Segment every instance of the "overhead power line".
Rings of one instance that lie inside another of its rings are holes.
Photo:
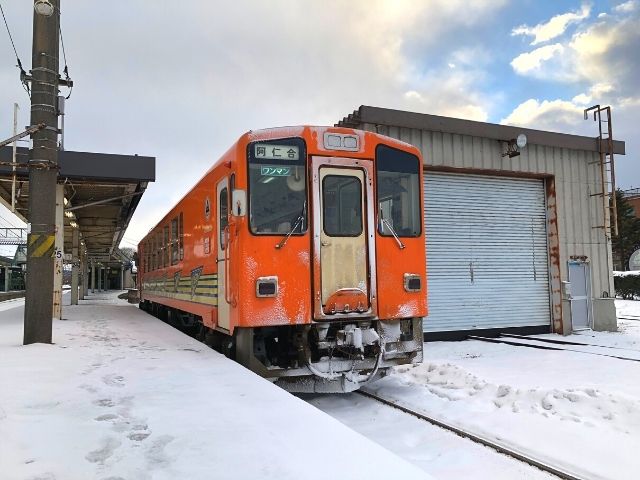
[[[60,41],[61,43],[64,63],[64,67],[63,72],[65,75],[65,77],[68,82],[71,80],[70,78],[67,61],[65,48],[62,31],[62,27],[60,23],[59,30]],[[65,99],[69,99],[73,90],[73,83],[71,83],[70,89],[68,94]]]
[[[20,75],[21,79],[25,77],[26,73],[23,67],[15,46],[7,20],[1,3],[0,4],[0,11],[2,15],[7,32],[16,57],[17,67],[20,71]],[[30,96],[29,86],[22,80],[21,81],[22,85],[26,92]]]

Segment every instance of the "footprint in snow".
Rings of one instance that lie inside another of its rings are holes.
[[[94,420],[99,421],[105,421],[114,420],[118,418],[118,415],[114,414],[104,414],[95,418]]]
[[[102,380],[106,385],[110,386],[121,387],[125,386],[125,380],[123,376],[112,374],[110,374],[103,377],[102,376]]]
[[[111,457],[117,448],[120,447],[121,443],[120,441],[111,437],[103,439],[101,448],[92,451],[88,453],[84,456],[89,462],[94,463],[98,463],[103,464],[105,460]]]
[[[114,401],[112,399],[108,398],[102,398],[104,399],[99,399],[93,402],[93,404],[98,406],[105,407],[113,407],[116,405]]]
[[[149,432],[133,432],[128,435],[129,439],[133,441],[142,441],[149,437],[152,434]]]
[[[146,456],[150,466],[155,467],[161,467],[165,466],[170,463],[170,459],[165,452],[165,447],[176,438],[170,435],[162,435],[155,440],[151,445],[147,451]]]

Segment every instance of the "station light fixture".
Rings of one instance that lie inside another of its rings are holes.
[[[34,8],[37,14],[47,17],[50,17],[54,12],[54,7],[49,0],[36,0],[34,4]]]

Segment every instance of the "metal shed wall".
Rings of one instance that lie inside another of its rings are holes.
[[[533,144],[528,144],[516,158],[502,157],[504,142],[482,137],[368,123],[359,123],[357,128],[372,131],[404,141],[418,147],[423,154],[425,169],[462,172],[512,176],[549,177],[547,190],[549,203],[556,202],[557,223],[557,239],[549,239],[550,257],[559,256],[559,278],[566,281],[568,277],[568,262],[571,256],[587,256],[590,262],[595,324],[596,329],[609,329],[612,321],[615,329],[615,308],[611,299],[606,297],[613,294],[612,260],[610,240],[601,226],[607,221],[600,196],[590,196],[601,191],[601,180],[598,163],[599,155],[596,151],[578,150]],[[564,298],[561,303],[564,333],[570,333],[571,327],[569,302]],[[552,284],[553,306],[560,309],[560,286]],[[549,223],[556,220],[547,215]],[[557,240],[558,253],[554,251]]]

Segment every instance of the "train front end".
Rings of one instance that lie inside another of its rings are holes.
[[[298,131],[277,129],[249,134],[246,140],[246,170],[238,175],[238,189],[246,188],[247,214],[242,220],[248,228],[235,227],[237,240],[235,250],[230,242],[230,266],[236,265],[235,274],[231,273],[230,282],[237,285],[237,326],[234,333],[236,360],[291,392],[347,392],[384,375],[391,366],[422,362],[423,334],[422,319],[427,313],[425,242],[422,209],[422,164],[419,151],[414,147],[377,134],[341,128],[301,127]]]

